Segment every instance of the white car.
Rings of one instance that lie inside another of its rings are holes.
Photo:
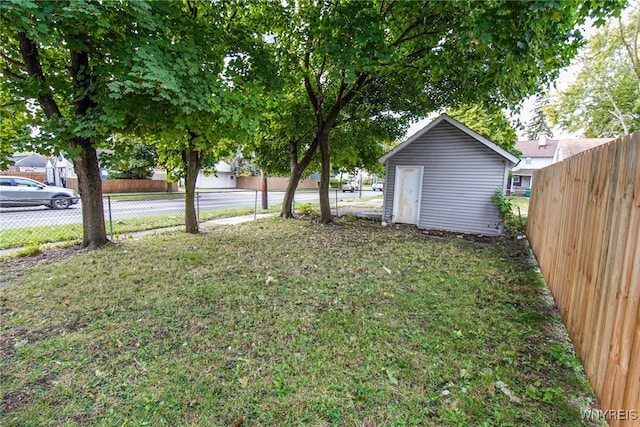
[[[376,182],[372,184],[372,190],[375,191],[383,191],[383,183],[381,182]]]
[[[80,197],[74,190],[66,188],[46,185],[42,183],[26,178],[14,176],[0,176],[0,207],[18,207],[39,206],[43,205],[53,209],[64,209],[68,208],[73,204],[78,204]]]
[[[344,184],[343,184],[341,188],[341,189],[343,193],[349,191],[353,193],[354,192],[358,190],[359,190],[359,185],[355,182],[348,182]]]

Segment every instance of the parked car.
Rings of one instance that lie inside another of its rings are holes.
[[[341,188],[341,189],[343,193],[348,191],[353,192],[359,190],[359,185],[355,182],[348,182],[344,184],[343,184]]]
[[[372,184],[372,190],[375,191],[383,191],[383,183],[381,182],[376,182]]]
[[[47,185],[27,178],[12,176],[0,176],[0,207],[18,207],[39,206],[43,205],[53,209],[65,209],[69,207],[73,204],[77,204],[80,198],[77,192],[71,189],[60,187]]]

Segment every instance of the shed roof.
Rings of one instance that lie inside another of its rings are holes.
[[[519,159],[515,156],[487,139],[446,114],[442,114],[437,118],[422,129],[410,137],[380,158],[379,161],[383,163],[393,156],[418,139],[424,134],[428,132],[443,121],[448,123],[470,136],[493,151],[506,159],[515,165],[519,162]]]

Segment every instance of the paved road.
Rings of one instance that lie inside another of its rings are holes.
[[[38,226],[82,223],[82,211],[80,203],[65,210],[52,210],[44,207],[22,208],[0,208],[0,229],[9,229]],[[155,215],[171,214],[182,215],[184,211],[184,198],[167,198],[166,199],[116,200],[111,200],[111,219],[118,220]],[[256,203],[256,195],[258,209],[261,209],[261,195],[252,190],[237,190],[239,191],[205,192],[199,192],[198,203],[200,212],[240,207],[253,207]],[[318,192],[297,192],[295,199],[295,203],[318,202]],[[269,206],[283,202],[284,192],[269,192],[268,197]],[[347,193],[337,192],[338,199],[357,198],[359,193]],[[335,203],[336,193],[334,189],[329,195],[333,207]],[[105,217],[109,218],[108,207],[109,203],[105,197]],[[362,191],[363,196],[370,196],[378,193],[370,191]]]

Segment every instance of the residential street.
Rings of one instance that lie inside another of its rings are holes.
[[[0,208],[0,229],[11,229],[29,227],[82,223],[82,209],[80,203],[65,210],[52,210],[44,207],[22,208]],[[111,219],[118,220],[154,215],[171,214],[182,214],[184,210],[184,198],[154,198],[158,195],[153,195],[154,199],[147,199],[143,196],[138,200],[117,200],[111,199]],[[256,205],[261,209],[261,194],[253,190],[235,190],[231,191],[216,191],[198,192],[198,205],[200,211],[211,211],[229,208],[252,207]],[[318,192],[301,191],[296,194],[295,203],[318,202]],[[337,193],[338,199],[359,198],[359,192],[343,193],[339,191],[331,190],[330,199],[333,207]],[[269,192],[268,197],[269,205],[279,204],[283,200],[284,192]],[[106,195],[104,200],[105,212],[105,218],[109,218],[109,201]],[[362,195],[371,196],[379,193],[371,191],[363,191]]]

